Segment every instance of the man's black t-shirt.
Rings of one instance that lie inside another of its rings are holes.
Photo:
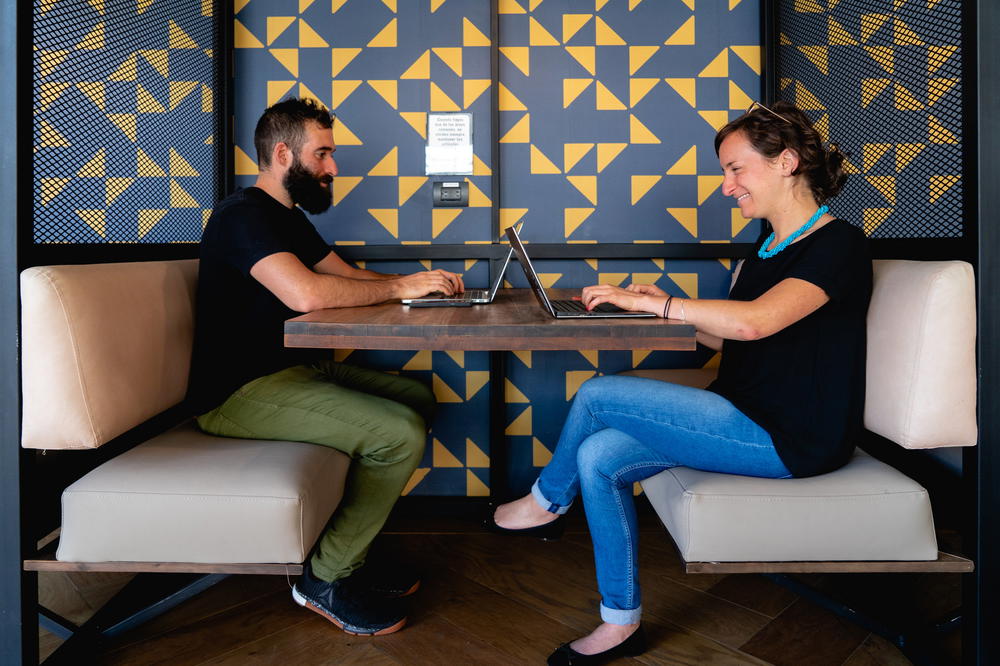
[[[288,308],[273,294],[249,274],[250,270],[260,259],[279,252],[291,252],[309,269],[329,253],[330,249],[300,209],[286,207],[258,187],[238,190],[217,205],[208,221],[201,240],[196,325],[188,398],[195,413],[203,413],[217,407],[234,391],[248,381],[309,360],[315,353],[285,349],[283,343],[283,321],[299,314]]]
[[[769,259],[759,259],[755,253],[745,260],[729,299],[752,301],[786,278],[799,278],[824,289],[830,300],[815,312],[769,337],[754,341],[725,340],[718,379],[707,389],[724,396],[771,435],[778,453],[788,470],[796,477],[816,475],[837,469],[849,460],[862,426],[865,389],[866,346],[866,316],[872,288],[872,265],[867,239],[859,229],[841,220],[834,220]]]

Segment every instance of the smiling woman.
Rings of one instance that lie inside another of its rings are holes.
[[[635,656],[645,650],[638,571],[636,514],[632,496],[632,485],[675,466],[767,478],[804,477],[831,471],[847,463],[861,425],[865,382],[866,316],[872,288],[872,265],[865,236],[859,229],[830,215],[824,203],[845,183],[839,151],[823,148],[819,135],[802,112],[786,103],[772,109],[757,104],[718,133],[715,144],[724,174],[723,193],[735,198],[744,216],[767,218],[773,231],[763,240],[759,252],[745,259],[728,300],[681,299],[650,285],[586,287],[580,298],[589,309],[607,301],[628,310],[645,311],[695,324],[700,342],[723,352],[718,379],[705,390],[634,376],[605,376],[590,380],[579,389],[550,463],[544,468],[528,496],[499,507],[487,523],[495,532],[551,537],[561,532],[561,518],[576,498],[582,497],[593,540],[603,623],[589,635],[560,647],[549,659],[549,664],[597,664],[618,656]]]

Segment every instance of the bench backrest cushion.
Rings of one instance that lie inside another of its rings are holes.
[[[186,393],[193,336],[197,260],[164,261],[33,267],[21,273],[21,332],[23,409],[22,447],[50,449],[96,448],[179,402]]]
[[[927,261],[879,260],[874,262],[874,289],[868,315],[867,384],[864,421],[869,430],[910,449],[974,445],[977,441],[976,397],[977,379],[975,348],[976,333],[975,284],[971,265],[961,261]]]

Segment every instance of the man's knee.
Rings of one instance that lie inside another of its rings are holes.
[[[427,429],[423,417],[413,409],[400,404],[400,409],[386,415],[385,420],[383,424],[387,432],[383,448],[375,456],[395,462],[412,462],[415,466],[422,457],[426,445]]]

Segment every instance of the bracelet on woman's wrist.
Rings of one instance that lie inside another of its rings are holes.
[[[662,318],[668,318],[669,307],[673,297],[672,295],[668,295],[667,299],[664,306],[663,311]]]

